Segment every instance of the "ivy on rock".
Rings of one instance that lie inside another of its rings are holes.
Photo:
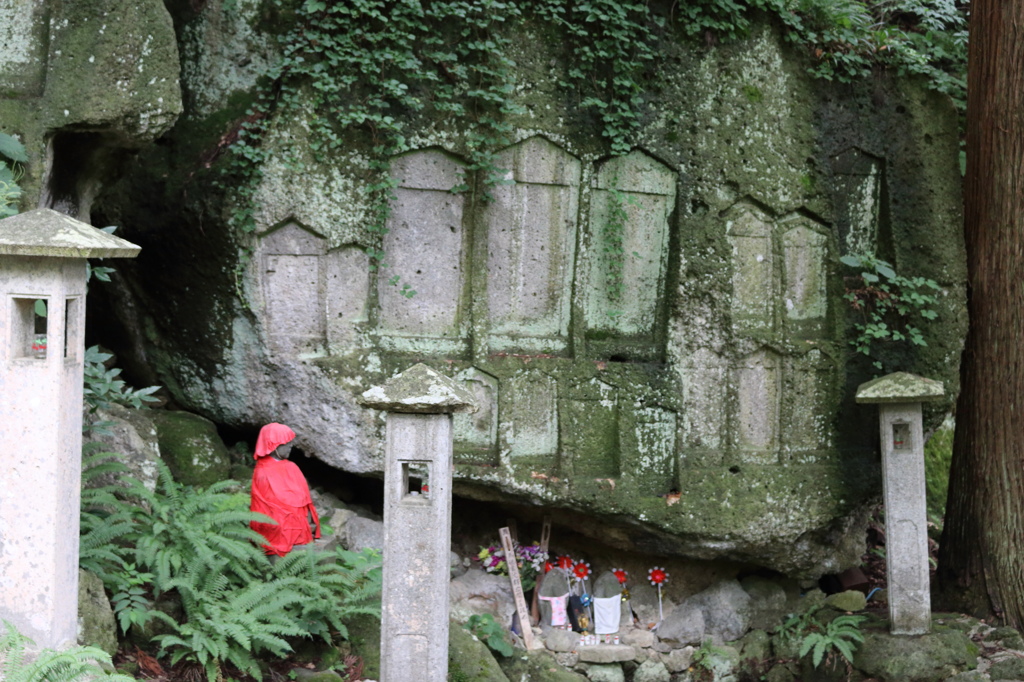
[[[280,60],[266,73],[254,105],[228,140],[230,152],[220,184],[235,194],[228,222],[238,235],[255,231],[255,196],[270,152],[262,145],[273,121],[299,120],[309,129],[310,151],[320,161],[345,149],[360,134],[370,150],[369,169],[374,176],[363,187],[371,209],[366,246],[372,269],[386,268],[383,240],[397,183],[390,173],[390,159],[410,149],[410,139],[421,116],[443,121],[459,129],[469,161],[464,177],[451,191],[478,193],[487,201],[489,187],[505,181],[506,170],[495,166],[495,153],[512,142],[512,121],[525,110],[516,102],[512,40],[528,22],[549,26],[564,38],[565,54],[560,84],[581,110],[594,114],[610,155],[627,154],[635,144],[642,124],[649,73],[667,33],[680,33],[709,45],[742,39],[749,34],[757,12],[776,18],[786,40],[808,54],[808,70],[816,77],[848,83],[882,66],[927,77],[932,88],[953,98],[962,111],[966,49],[966,8],[950,0],[898,0],[876,4],[855,0],[694,0],[684,3],[663,1],[593,0],[272,0],[279,27]],[[300,173],[304,168],[299,152],[286,152],[280,161]],[[239,286],[250,255],[244,250],[235,275]],[[402,284],[400,274],[387,278],[396,287]],[[413,295],[406,284],[402,295]]]

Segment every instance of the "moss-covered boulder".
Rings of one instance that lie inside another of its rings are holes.
[[[508,682],[508,678],[503,672],[488,646],[475,637],[459,624],[452,622],[449,628],[449,679],[459,682]]]
[[[156,427],[161,456],[176,480],[186,485],[207,486],[229,478],[231,464],[229,455],[212,422],[198,415],[180,411],[154,411],[153,420]]]
[[[560,665],[552,654],[546,651],[535,651],[527,653],[517,649],[513,657],[499,659],[499,664],[510,681],[528,680],[532,682],[587,682],[587,677],[566,669]]]
[[[77,640],[79,644],[97,646],[112,656],[117,650],[117,632],[115,618],[109,601],[104,590],[103,582],[96,574],[80,568],[79,572],[78,627]]]
[[[825,601],[826,605],[839,611],[850,612],[860,611],[864,609],[866,605],[866,599],[864,593],[856,590],[849,590],[835,594],[829,595]]]
[[[1024,679],[1024,660],[1014,655],[1009,655],[999,660],[994,660],[989,670],[990,679],[995,680],[1020,680]]]
[[[858,648],[854,658],[854,666],[868,675],[884,682],[938,682],[959,673],[974,669],[977,665],[979,650],[966,633],[954,629],[937,626],[935,632],[915,637],[893,636],[883,631],[865,633],[865,640]]]

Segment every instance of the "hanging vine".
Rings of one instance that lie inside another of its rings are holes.
[[[642,124],[648,70],[655,60],[662,34],[673,27],[708,44],[746,37],[754,10],[774,15],[785,29],[785,39],[808,50],[812,75],[846,82],[863,76],[879,65],[927,76],[932,87],[962,104],[966,38],[965,10],[952,0],[909,0],[872,4],[849,0],[695,0],[686,3],[610,0],[270,0],[284,29],[278,35],[281,58],[265,75],[254,106],[221,146],[229,151],[219,185],[234,193],[229,225],[241,235],[255,230],[254,202],[270,152],[262,145],[274,119],[298,114],[310,128],[311,152],[320,161],[344,149],[354,133],[364,135],[370,146],[370,169],[375,178],[363,186],[371,209],[366,250],[374,269],[387,268],[383,244],[397,181],[390,174],[390,158],[409,150],[410,125],[420,115],[456,121],[466,145],[469,162],[463,181],[453,191],[479,193],[486,201],[489,187],[501,182],[506,170],[495,166],[495,153],[512,142],[510,117],[524,112],[514,99],[513,24],[529,20],[554,25],[565,38],[565,72],[561,85],[576,96],[579,107],[596,115],[612,156],[630,152]],[[243,250],[235,276],[239,287],[251,254]],[[295,153],[282,161],[301,173],[302,165]],[[392,274],[387,280],[398,287],[402,278]],[[412,296],[411,288],[403,284],[402,294]]]

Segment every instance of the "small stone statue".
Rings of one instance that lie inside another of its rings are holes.
[[[312,502],[307,481],[296,464],[287,460],[296,434],[284,424],[270,423],[261,429],[257,442],[254,457],[257,461],[253,475],[250,510],[271,517],[277,524],[253,521],[250,526],[267,540],[264,549],[268,555],[284,556],[296,545],[308,544],[321,535],[318,515]],[[311,530],[307,513],[311,514],[315,529],[315,534]]]

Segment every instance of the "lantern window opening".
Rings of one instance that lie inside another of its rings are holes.
[[[24,359],[45,360],[47,356],[48,338],[49,298],[37,296],[20,296],[12,298],[12,321],[11,356],[15,359]]]
[[[431,496],[430,479],[432,462],[428,461],[409,460],[401,462],[401,492],[400,499],[403,503],[408,502],[414,503],[422,501],[429,501]]]
[[[83,302],[81,297],[66,297],[64,315],[64,359],[69,362],[77,362],[81,360],[81,352],[83,345],[81,323],[81,307]]]
[[[895,451],[907,451],[912,449],[912,440],[910,424],[906,422],[894,422],[892,425],[892,449]]]

